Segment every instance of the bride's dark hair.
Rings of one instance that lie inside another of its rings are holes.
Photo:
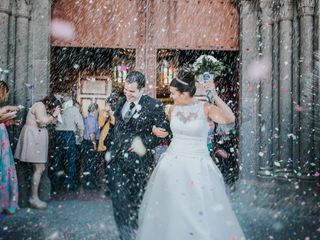
[[[170,86],[173,87],[177,88],[178,91],[182,93],[184,92],[188,92],[191,98],[192,97],[193,97],[196,91],[195,81],[195,77],[193,73],[190,70],[186,69],[180,69],[178,72],[177,76],[171,81]]]

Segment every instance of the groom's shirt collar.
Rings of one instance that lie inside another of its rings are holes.
[[[123,106],[121,112],[122,117],[124,117],[125,114],[129,109],[131,101],[128,101],[126,101]],[[141,97],[139,97],[134,101],[131,102],[134,102],[135,103],[135,107],[133,109],[134,112],[136,109],[136,107],[139,103],[141,98],[144,94],[144,93],[139,96]]]

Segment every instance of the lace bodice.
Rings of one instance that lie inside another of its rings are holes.
[[[173,135],[172,143],[175,147],[179,149],[184,148],[187,153],[189,150],[193,151],[197,149],[202,151],[206,148],[206,144],[209,127],[207,119],[204,112],[204,102],[197,102],[193,105],[181,106],[175,106],[172,113],[171,118],[171,122],[170,124]],[[186,149],[189,147],[191,147],[191,149]]]

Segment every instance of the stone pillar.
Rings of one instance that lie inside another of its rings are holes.
[[[316,100],[315,102],[316,104],[315,119],[320,119],[320,67],[320,0],[317,0],[316,13],[316,28],[314,29],[317,29],[316,36],[316,43],[317,47],[315,56],[316,60],[315,65],[315,82],[317,83],[316,87],[316,91],[317,91],[315,95],[316,96]],[[315,120],[315,143],[316,149],[315,155],[317,163],[316,162],[317,168],[317,172],[320,173],[320,121]]]
[[[9,18],[9,22],[8,43],[9,41],[8,48],[8,56],[9,82],[9,89],[12,90],[9,95],[9,98],[8,103],[13,106],[15,102],[14,97],[15,99],[15,90],[14,92],[15,86],[15,81],[14,83],[15,77],[15,66],[16,40],[16,6],[15,1],[11,1],[11,8],[12,16],[11,14]]]
[[[294,28],[293,35],[293,48],[294,50],[292,54],[293,56],[293,77],[292,75],[293,80],[292,84],[293,98],[294,107],[293,114],[293,133],[295,137],[293,144],[293,165],[294,173],[297,174],[299,170],[299,157],[300,147],[299,140],[300,124],[299,113],[297,110],[297,106],[299,103],[299,94],[300,96],[299,81],[300,77],[299,68],[300,61],[299,54],[300,43],[299,22],[298,7],[296,1],[293,7],[293,30]]]
[[[27,88],[26,84],[28,83],[28,49],[29,29],[30,11],[29,6],[26,0],[16,0],[17,7],[16,18],[16,52],[15,61],[16,65],[15,70],[15,104],[20,105],[26,106],[27,100]]]
[[[280,77],[279,86],[279,142],[280,148],[279,146],[280,153],[279,164],[275,164],[275,171],[279,177],[289,177],[293,170],[292,155],[293,139],[296,137],[292,135],[293,131],[292,122],[292,108],[293,104],[292,91],[292,50],[293,52],[292,44],[293,30],[292,26],[293,14],[293,0],[280,0],[280,17],[279,21],[280,27],[280,43],[279,41],[280,58],[279,62],[280,66],[279,79]]]
[[[9,68],[8,67],[8,52],[9,44],[8,46],[9,32],[9,23],[10,5],[10,1],[8,0],[0,0],[0,68],[5,69]]]
[[[257,139],[257,99],[258,95],[256,82],[250,81],[249,69],[252,62],[255,61],[258,55],[257,36],[258,33],[257,28],[257,12],[251,0],[242,0],[240,3],[240,53],[241,60],[240,65],[240,107],[241,111],[240,116],[240,140],[239,151],[240,163],[242,167],[241,176],[242,179],[250,179],[255,178],[258,170],[257,158],[258,148],[257,141],[254,140]]]
[[[28,83],[33,86],[33,90],[28,91],[28,106],[32,105],[34,102],[44,98],[49,92],[50,88],[50,33],[51,11],[51,1],[33,0],[30,27],[30,38],[29,53],[29,76]]]
[[[21,105],[26,106],[27,100],[27,87],[26,85],[28,81],[28,55],[29,33],[30,7],[26,0],[15,0],[16,6],[15,25],[16,25],[14,37],[15,48],[14,65],[15,63],[14,70],[14,101],[15,105]],[[31,164],[26,164],[19,161],[17,165],[17,171],[19,186],[19,206],[24,207],[28,206],[28,197],[30,193],[30,188],[32,172]],[[21,128],[17,127],[15,130],[15,138],[18,138]]]
[[[266,68],[266,73],[263,80],[261,78],[260,86],[261,90],[260,103],[260,122],[259,126],[260,138],[260,146],[259,157],[260,159],[259,176],[271,176],[273,163],[272,162],[272,122],[272,46],[273,38],[272,40],[273,8],[273,0],[260,0],[261,16],[261,24],[262,58]]]
[[[279,73],[280,69],[279,62],[279,55],[280,49],[279,44],[280,40],[279,17],[279,7],[275,7],[273,15],[274,15],[273,32],[273,56],[272,63],[273,61],[272,68],[272,94],[273,92],[272,99],[272,109],[273,107],[272,116],[272,127],[273,131],[272,142],[272,157],[271,161],[275,164],[279,161],[280,156],[279,149],[279,107]]]
[[[314,171],[314,160],[315,156],[314,145],[314,122],[313,117],[314,105],[314,99],[313,92],[314,94],[313,71],[313,42],[314,24],[313,20],[314,10],[314,0],[299,0],[298,5],[300,28],[300,77],[299,81],[300,87],[300,131],[299,138],[300,143],[299,166],[298,176],[305,179],[314,178],[311,176]]]

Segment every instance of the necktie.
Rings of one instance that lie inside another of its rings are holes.
[[[126,123],[129,121],[133,114],[133,108],[135,107],[135,103],[133,102],[131,102],[130,105],[129,110],[125,113],[124,118],[123,118]]]

